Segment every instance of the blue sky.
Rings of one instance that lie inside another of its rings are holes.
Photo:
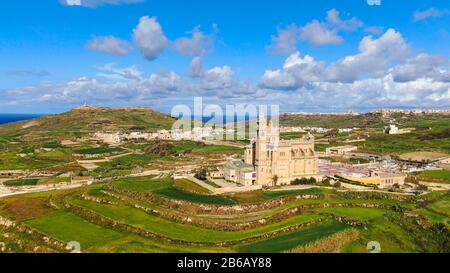
[[[363,0],[270,1],[142,0],[43,0],[34,1],[4,1],[0,10],[0,113],[54,113],[64,111],[85,102],[92,105],[118,107],[133,106],[149,106],[168,113],[174,104],[191,102],[194,96],[203,96],[206,102],[221,104],[255,102],[281,104],[281,111],[362,111],[379,108],[450,108],[450,74],[449,70],[450,42],[450,6],[448,1],[382,0],[380,6],[370,6]]]

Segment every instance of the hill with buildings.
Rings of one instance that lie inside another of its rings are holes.
[[[308,126],[312,127],[335,128],[351,128],[355,127],[360,128],[382,128],[390,124],[396,124],[400,127],[422,127],[426,128],[433,124],[442,123],[450,124],[450,113],[446,111],[393,111],[382,110],[366,113],[285,113],[280,115],[280,125],[286,127],[303,127]]]
[[[44,116],[30,120],[26,120],[18,122],[0,125],[0,135],[10,135],[14,134],[25,135],[40,133],[60,134],[64,132],[69,133],[89,133],[99,131],[127,131],[131,130],[138,131],[154,131],[160,129],[169,129],[176,119],[148,108],[141,107],[137,108],[102,108],[87,106],[81,106],[61,114]]]

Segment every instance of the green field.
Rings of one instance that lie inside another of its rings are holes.
[[[39,181],[39,179],[19,179],[15,180],[10,180],[3,183],[6,186],[32,186],[36,185]]]
[[[365,226],[357,227],[358,237],[342,246],[343,252],[366,252],[366,246],[369,241],[380,241],[383,252],[415,252],[436,251],[437,245],[433,238],[437,238],[431,230],[415,227],[415,222],[407,220],[403,214],[391,208],[397,201],[382,199],[346,199],[344,194],[332,190],[316,188],[294,191],[257,191],[226,196],[215,196],[190,192],[194,187],[190,183],[176,182],[169,178],[137,177],[125,179],[120,179],[113,182],[113,188],[126,189],[127,193],[114,192],[116,197],[105,194],[110,191],[106,184],[95,184],[88,187],[66,191],[57,191],[10,197],[0,200],[0,214],[20,221],[62,242],[79,241],[83,251],[93,252],[288,252],[295,248],[309,245],[348,229],[349,225],[334,220],[336,216],[362,222]],[[189,208],[177,207],[168,208],[156,202],[134,199],[132,192],[161,194],[161,190],[169,198],[194,202],[192,206],[246,204],[265,202],[284,196],[304,194],[321,194],[321,199],[302,199],[284,202],[272,208],[266,208],[252,212],[238,212],[233,214],[209,213],[192,213]],[[402,207],[408,212],[422,215],[428,219],[430,226],[436,223],[448,224],[450,209],[448,193],[432,193],[420,198],[432,200],[425,207],[417,208],[414,202],[401,202]],[[97,220],[95,215],[106,217],[120,223],[161,236],[166,239],[153,239],[134,232],[128,232]],[[71,210],[50,208],[47,204],[49,197],[58,203],[64,200],[70,204],[83,208],[93,213],[85,216],[75,215]],[[131,205],[136,204],[160,211],[191,218],[192,223],[182,222],[136,208]],[[223,229],[218,226],[199,225],[194,222],[200,220],[215,224],[240,225],[249,222],[258,222],[257,226],[233,230]],[[313,205],[327,204],[326,207],[307,209],[288,216],[283,213],[298,206],[307,204]],[[102,203],[80,199],[80,192],[112,204]],[[356,206],[363,203],[381,203],[385,208],[373,208]],[[174,239],[205,244],[194,246],[180,242],[167,242]],[[429,246],[420,243],[421,238],[428,238]],[[227,200],[234,203],[222,204],[218,200]],[[299,228],[298,224],[308,224],[309,226]],[[224,242],[233,243],[226,246],[219,246]],[[333,205],[346,204],[346,208]],[[275,220],[269,220],[272,216]]]
[[[312,189],[298,190],[290,190],[270,191],[263,191],[262,194],[265,197],[269,199],[285,196],[294,195],[317,195],[321,193],[322,191],[321,189],[317,188],[310,188]]]
[[[120,152],[124,150],[120,148],[102,147],[97,147],[95,148],[88,148],[78,149],[74,150],[74,153],[81,154],[108,154],[118,152]]]
[[[188,201],[196,203],[214,204],[221,205],[231,205],[236,204],[236,201],[226,197],[221,196],[209,195],[203,195],[187,192],[173,187],[169,187],[155,191],[156,194],[162,195],[170,198]]]
[[[427,170],[423,172],[422,172],[417,175],[420,180],[432,182],[443,183],[450,183],[450,171],[448,170]]]
[[[82,249],[88,249],[93,246],[104,245],[124,237],[124,235],[120,233],[91,223],[69,212],[60,211],[50,215],[26,221],[27,224],[55,238],[64,242],[77,241],[81,244]]]
[[[296,247],[305,245],[312,242],[329,236],[337,232],[343,231],[345,229],[349,227],[345,225],[335,222],[330,222],[310,227],[294,232],[269,239],[246,245],[241,246],[237,247],[240,252],[253,253],[270,253],[287,251],[291,249]]]
[[[320,213],[328,213],[333,214],[339,216],[343,216],[359,220],[370,220],[375,218],[382,217],[386,210],[382,209],[372,208],[363,208],[357,207],[355,208],[324,208],[315,210],[315,212]]]

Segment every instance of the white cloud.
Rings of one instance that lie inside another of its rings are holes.
[[[129,4],[140,3],[146,1],[144,0],[60,0],[60,3],[67,6],[76,6],[89,7],[91,8],[103,5],[111,4],[112,5]]]
[[[434,79],[439,81],[448,82],[450,81],[450,61],[447,57],[441,56],[430,55],[425,53],[421,53],[409,59],[404,63],[396,66],[392,69],[391,73],[393,76],[395,81],[400,82],[405,82],[412,81],[423,78],[429,78]]]
[[[310,110],[315,111],[335,111],[364,110],[378,108],[414,107],[418,108],[439,107],[450,107],[450,71],[448,58],[422,53],[411,56],[409,46],[401,34],[392,28],[379,37],[367,36],[361,40],[357,53],[330,63],[322,62],[309,55],[302,55],[298,52],[290,54],[279,69],[266,70],[258,84],[239,79],[236,70],[226,64],[204,69],[201,56],[193,56],[188,77],[170,71],[154,73],[147,75],[136,66],[120,68],[113,64],[107,64],[98,68],[99,72],[96,76],[80,77],[71,81],[60,83],[45,82],[38,85],[0,91],[3,95],[2,106],[7,107],[6,101],[25,107],[34,104],[38,101],[45,107],[76,105],[84,102],[115,107],[123,107],[127,105],[145,105],[157,103],[166,110],[170,110],[172,104],[191,100],[194,95],[203,95],[206,101],[214,101],[222,104],[239,102],[266,103],[279,103],[284,111]]]
[[[214,38],[210,35],[205,34],[201,31],[199,25],[190,32],[192,36],[191,38],[180,38],[174,41],[174,47],[180,54],[188,56],[196,57],[205,55],[211,51],[214,44]]]
[[[301,39],[307,41],[311,44],[316,46],[327,45],[335,45],[343,43],[343,38],[337,34],[337,29],[332,30],[327,27],[326,24],[322,23],[317,20],[313,20],[313,21],[309,23],[302,28]]]
[[[383,75],[387,66],[392,62],[402,60],[407,54],[409,50],[409,46],[403,38],[401,34],[393,29],[388,29],[382,36],[377,39],[375,39],[370,35],[363,38],[359,45],[359,53],[355,55],[346,57],[334,63],[327,68],[327,76],[330,81],[345,82],[352,82],[362,77],[381,75]]]
[[[288,57],[285,62],[282,69],[274,70],[266,70],[261,79],[261,85],[263,88],[287,90],[297,89],[301,87],[308,86],[312,83],[320,81],[323,73],[323,63],[316,62],[313,57],[306,55],[303,59],[298,51]]]
[[[131,49],[131,46],[129,42],[120,39],[113,36],[97,36],[87,43],[86,48],[96,51],[116,56],[124,56],[128,54]]]
[[[413,14],[413,18],[416,22],[430,18],[434,18],[441,17],[450,13],[449,12],[448,10],[440,10],[433,7],[430,8],[422,11],[417,11]]]
[[[342,20],[339,15],[341,14],[335,9],[332,9],[327,12],[327,22],[331,25],[335,27],[340,30],[353,31],[365,25],[364,24],[364,23],[356,18],[356,17],[346,20]]]
[[[190,65],[189,76],[193,78],[198,78],[203,76],[204,74],[203,66],[201,57],[194,57],[192,60]]]
[[[151,18],[147,16],[140,17],[139,23],[133,32],[133,37],[134,41],[139,48],[143,56],[148,60],[154,60],[164,49],[168,45],[168,40],[164,34],[160,24],[157,21],[155,17]]]
[[[297,43],[301,40],[309,42],[312,46],[335,45],[343,43],[344,39],[339,34],[340,31],[354,31],[362,27],[364,23],[355,17],[346,20],[341,18],[339,13],[336,9],[332,9],[327,12],[327,15],[325,21],[313,20],[303,26],[299,27],[294,24],[282,29],[278,29],[278,34],[271,37],[271,43],[268,48],[275,53],[280,54],[291,54],[297,51]]]
[[[271,36],[271,44],[268,49],[277,54],[289,54],[294,53],[297,49],[297,43],[300,38],[301,30],[295,25],[293,24],[284,29],[278,29],[278,36]]]
[[[143,80],[142,72],[139,70],[137,66],[133,66],[124,68],[116,68],[115,64],[111,63],[112,64],[107,64],[102,66],[98,68],[100,71],[103,71],[103,73],[99,73],[98,76],[109,79],[118,80],[136,80],[138,81]]]

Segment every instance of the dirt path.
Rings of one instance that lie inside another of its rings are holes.
[[[59,185],[54,186],[52,185],[47,185],[32,187],[28,187],[24,189],[16,190],[0,185],[0,198],[16,195],[24,194],[28,193],[43,192],[55,190],[62,190],[76,188],[83,186],[86,183],[71,183],[73,184]]]

